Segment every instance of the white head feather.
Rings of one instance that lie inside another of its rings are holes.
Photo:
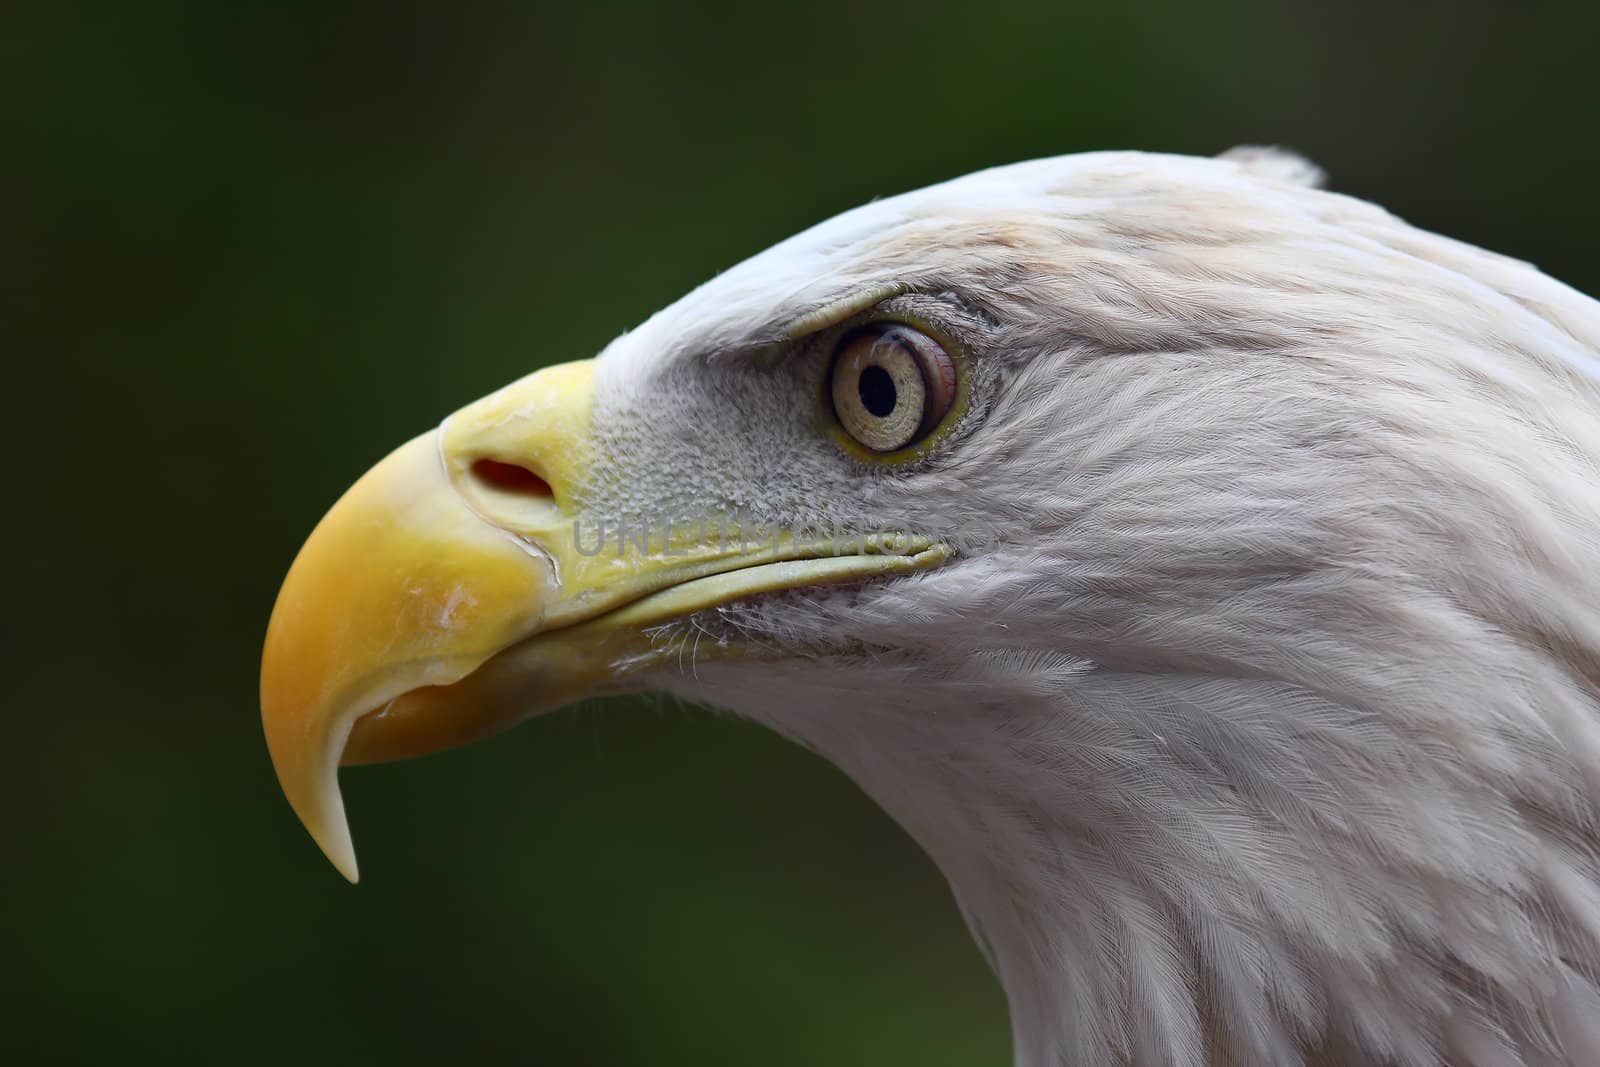
[[[901,821],[939,863],[1011,998],[1018,1064],[1600,1064],[1600,610],[1600,305],[1523,264],[1415,229],[1372,205],[1308,187],[1314,167],[1261,151],[1217,161],[1126,153],[1064,157],[997,169],[859,208],[784,242],[710,282],[613,344],[601,360],[599,421],[622,477],[593,494],[612,513],[714,503],[791,526],[843,521],[928,531],[962,548],[953,564],[906,580],[727,607],[663,638],[733,631],[786,651],[769,658],[704,663],[656,683],[764,721],[830,757]],[[902,472],[865,471],[810,439],[785,363],[766,358],[802,321],[857,295],[898,293],[944,317],[974,350],[974,406],[936,456]]]

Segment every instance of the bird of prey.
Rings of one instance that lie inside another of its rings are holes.
[[[1077,154],[991,169],[843,213],[721,274],[587,359],[542,369],[459,411],[379,462],[322,519],[288,572],[267,631],[260,688],[266,740],[287,799],[339,871],[357,877],[336,769],[434,752],[597,692],[658,689],[744,714],[823,754],[875,798],[938,863],[1007,995],[1020,1067],[1259,1065],[1596,1065],[1600,1053],[1600,305],[1527,264],[1414,228],[1372,204],[1322,190],[1316,168],[1290,154],[1255,148],[1208,159],[1137,153]]]

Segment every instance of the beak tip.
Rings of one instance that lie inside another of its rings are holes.
[[[329,827],[327,833],[314,835],[318,845],[326,857],[339,873],[352,885],[359,883],[359,870],[353,846],[347,829],[342,823]]]
[[[328,765],[312,769],[310,774],[280,774],[280,782],[294,812],[319,849],[339,873],[353,885],[359,881],[358,864],[338,782],[336,762],[330,760]]]
[[[318,846],[335,869],[352,885],[359,883],[359,872],[355,851],[345,815],[335,787],[330,803],[324,802],[319,813],[322,817],[315,820],[304,820]]]

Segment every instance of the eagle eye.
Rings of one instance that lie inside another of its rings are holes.
[[[846,334],[836,348],[830,370],[829,392],[837,421],[853,441],[873,453],[894,452],[915,444],[929,434],[950,410],[957,393],[957,372],[952,358],[937,340],[910,326],[898,322],[869,325]]]

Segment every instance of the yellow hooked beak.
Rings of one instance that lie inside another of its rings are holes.
[[[741,597],[775,590],[917,569],[943,562],[949,550],[925,538],[896,535],[858,539],[845,546],[766,535],[751,541],[720,523],[702,521],[684,530],[626,531],[586,513],[581,492],[596,461],[592,434],[593,362],[549,367],[491,395],[393,452],[358,481],[323,518],[297,556],[281,588],[267,631],[260,679],[263,725],[270,754],[289,802],[330,860],[353,883],[358,872],[336,776],[339,765],[408,758],[464,743],[589,694],[614,688],[671,657],[650,632],[661,623]]]

